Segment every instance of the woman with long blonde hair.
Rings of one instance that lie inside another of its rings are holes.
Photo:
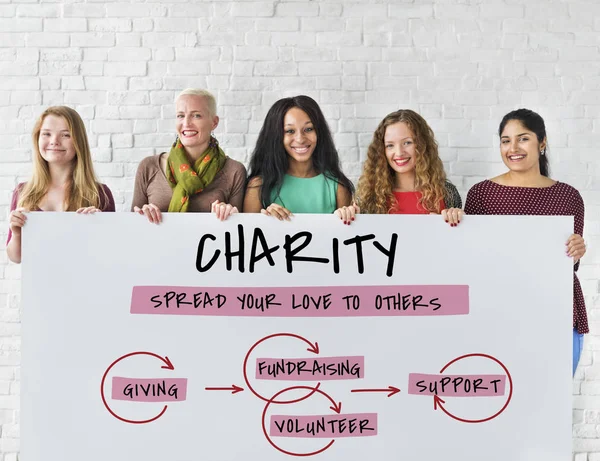
[[[433,131],[422,117],[412,110],[399,110],[386,116],[380,123],[373,136],[358,184],[357,197],[361,212],[373,214],[442,214],[446,222],[455,227],[463,216],[461,199],[455,186],[448,181],[438,151],[438,146]]]
[[[98,211],[115,211],[115,205],[111,192],[108,187],[98,182],[93,167],[89,145],[84,123],[76,111],[66,106],[53,106],[45,110],[37,120],[32,133],[33,149],[33,175],[28,182],[19,184],[13,192],[9,222],[10,227],[7,243],[7,253],[10,260],[17,263],[21,263],[21,230],[26,221],[25,211],[73,211],[84,214],[94,213]]]

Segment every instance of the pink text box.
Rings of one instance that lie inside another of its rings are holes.
[[[478,397],[501,396],[505,394],[506,380],[506,375],[449,375],[427,374],[411,374],[409,376],[409,388],[408,393],[415,395],[469,397]]]
[[[339,357],[297,358],[260,358],[256,359],[256,378],[263,380],[276,380],[285,381],[289,380],[298,381],[313,381],[361,379],[364,377],[364,356],[345,356]],[[276,376],[269,374],[269,368],[276,373]]]
[[[187,393],[187,378],[138,378],[112,377],[112,400],[148,402],[168,402],[185,401]]]
[[[400,285],[398,286],[344,286],[322,287],[201,287],[155,286],[137,286],[133,288],[130,313],[137,314],[228,316],[259,317],[326,317],[427,316],[467,315],[469,311],[469,287],[465,285]],[[355,305],[356,300],[361,301],[359,306]]]
[[[302,415],[298,416],[286,415],[271,415],[270,430],[270,436],[297,438],[327,438],[358,437],[373,436],[377,435],[377,413],[359,413],[355,414],[323,415]]]

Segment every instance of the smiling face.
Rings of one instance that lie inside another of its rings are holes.
[[[66,165],[72,163],[76,156],[76,152],[73,140],[66,119],[60,116],[49,114],[43,120],[38,140],[38,146],[41,157],[50,164],[59,165]]]
[[[519,120],[509,120],[501,134],[500,145],[501,149],[502,159],[505,164],[511,171],[520,172],[525,172],[536,168],[539,173],[539,159],[540,153],[545,147],[545,140],[540,144],[535,133],[528,129]]]
[[[205,98],[201,96],[191,95],[181,95],[176,102],[176,129],[180,140],[184,147],[192,149],[197,148],[204,151],[207,147],[210,139],[211,133],[218,125],[219,120],[218,116],[211,114]]]
[[[416,151],[414,134],[407,124],[403,122],[398,122],[387,126],[384,137],[384,143],[385,153],[388,163],[396,175],[414,174],[417,153]]]
[[[292,160],[299,163],[310,162],[317,143],[317,137],[315,129],[312,122],[307,114],[301,109],[294,107],[287,111],[284,118],[284,124],[283,128],[284,132],[283,141],[285,150]]]

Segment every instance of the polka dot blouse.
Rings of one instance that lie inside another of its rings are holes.
[[[476,215],[551,215],[574,216],[574,233],[583,236],[584,218],[584,203],[578,191],[574,188],[566,184],[558,182],[551,186],[543,188],[513,187],[500,185],[489,180],[485,180],[473,186],[468,193],[465,206],[465,213]],[[589,329],[585,303],[581,286],[576,274],[574,274],[574,295],[573,326],[580,333],[588,333]],[[577,272],[579,262],[573,266]]]

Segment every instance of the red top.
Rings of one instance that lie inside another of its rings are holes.
[[[584,203],[578,191],[574,188],[566,184],[558,182],[551,186],[542,188],[517,187],[500,185],[489,180],[485,180],[473,186],[468,193],[465,206],[465,213],[476,215],[551,215],[574,216],[574,233],[583,236],[584,216]],[[586,308],[581,286],[576,274],[574,274],[574,292],[573,325],[579,333],[588,333],[589,329]],[[574,265],[574,270],[577,271],[580,262]]]
[[[398,192],[394,191],[393,193],[398,203],[396,207],[389,212],[389,214],[430,214],[430,212],[424,209],[419,202],[422,196],[422,193],[417,191],[405,192]],[[446,209],[443,199],[441,202],[441,210]]]

